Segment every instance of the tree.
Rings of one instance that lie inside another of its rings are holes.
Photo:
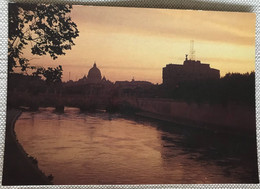
[[[62,67],[61,65],[55,68],[48,67],[47,69],[40,67],[36,70],[37,71],[32,74],[35,76],[43,75],[46,79],[47,84],[60,84],[61,82],[62,71]]]
[[[67,14],[71,12],[72,6],[70,5],[59,5],[51,4],[47,5],[43,4],[27,4],[9,3],[9,26],[8,49],[8,73],[13,72],[15,67],[20,67],[22,71],[26,71],[27,68],[36,69],[36,66],[30,66],[29,61],[26,57],[23,57],[23,50],[26,46],[30,45],[32,55],[44,55],[49,54],[54,60],[60,55],[65,55],[65,50],[69,50],[74,45],[73,39],[79,36],[79,32],[75,23],[71,19],[71,17]]]

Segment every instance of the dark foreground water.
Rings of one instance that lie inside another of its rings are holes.
[[[218,135],[197,129],[185,128],[172,124],[142,118],[126,117],[119,114],[96,113],[91,114],[87,113],[80,113],[78,109],[66,108],[64,114],[55,114],[51,108],[47,108],[36,112],[24,112],[16,123],[15,130],[18,139],[27,153],[36,158],[37,158],[39,167],[47,175],[52,174],[54,177],[54,184],[163,184],[186,183],[253,183],[258,182],[256,157],[256,147],[254,139],[240,137],[236,137],[229,135]]]

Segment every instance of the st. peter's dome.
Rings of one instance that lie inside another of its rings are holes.
[[[93,66],[90,70],[89,70],[87,78],[88,80],[88,82],[93,83],[97,83],[101,81],[101,73],[99,69],[97,67],[95,62]]]

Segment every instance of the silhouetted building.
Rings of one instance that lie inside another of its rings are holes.
[[[108,81],[110,80],[106,80],[106,78],[101,76],[101,71],[97,67],[96,63],[94,63],[92,68],[88,71],[88,75],[87,76],[85,75],[75,83],[80,84],[98,84],[102,82],[103,83]]]
[[[101,80],[101,73],[99,69],[97,67],[95,62],[93,66],[90,70],[89,70],[87,78],[88,83],[99,83]]]
[[[88,71],[88,75],[87,76],[85,75],[80,79],[78,81],[72,82],[68,82],[63,84],[63,85],[67,92],[68,93],[73,94],[71,93],[78,94],[83,94],[89,96],[104,96],[109,95],[109,92],[113,86],[113,83],[105,78],[104,75],[102,79],[101,72],[97,67],[96,63],[94,63],[92,68]]]
[[[140,96],[144,95],[145,91],[149,90],[150,89],[154,86],[151,82],[145,81],[135,81],[133,78],[132,81],[116,81],[114,85],[118,92],[119,96]]]
[[[129,81],[116,81],[115,84],[116,87],[123,88],[135,89],[135,88],[139,87],[143,88],[150,87],[153,85],[151,82],[145,81],[135,81],[133,78],[131,82]]]
[[[213,79],[219,79],[220,77],[220,71],[216,69],[210,68],[209,64],[202,63],[199,61],[192,60],[188,60],[187,54],[186,58],[183,64],[184,65],[174,64],[167,64],[163,69],[163,84],[166,85],[174,86],[184,81],[198,80]]]

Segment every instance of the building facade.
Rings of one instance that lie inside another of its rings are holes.
[[[221,78],[220,77],[220,71],[216,69],[210,68],[209,64],[202,63],[199,61],[192,60],[188,60],[188,55],[186,55],[186,58],[183,64],[184,65],[176,64],[167,64],[163,69],[163,84],[169,86],[175,86],[182,82],[196,80],[217,79]]]

